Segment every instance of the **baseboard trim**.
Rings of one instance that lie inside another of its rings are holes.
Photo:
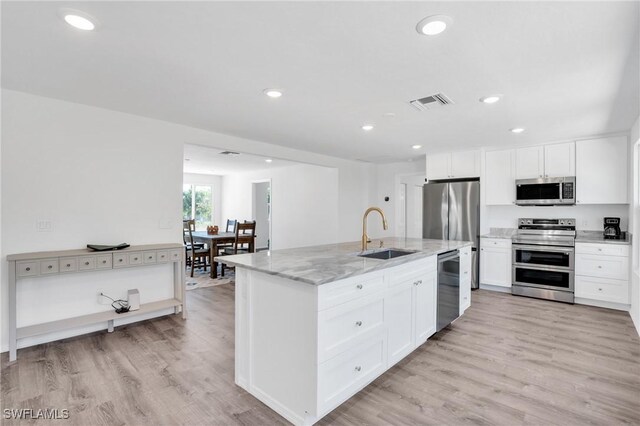
[[[498,286],[487,284],[483,284],[481,283],[479,287],[480,289],[498,292],[505,293],[511,293],[511,289],[510,287],[506,287]]]
[[[576,297],[575,300],[575,304],[587,305],[592,306],[617,310],[626,311],[628,312],[630,309],[630,305],[604,301],[595,300],[591,299]]]

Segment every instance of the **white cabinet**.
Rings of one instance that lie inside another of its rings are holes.
[[[415,329],[414,338],[416,347],[426,342],[429,337],[435,333],[436,329],[436,304],[431,301],[437,301],[437,270],[432,272],[423,274],[412,282],[414,289],[414,294],[413,301],[415,309]]]
[[[552,177],[575,176],[575,142],[559,144],[543,145],[522,148],[516,149],[516,175],[517,179],[526,179]]]
[[[480,164],[479,151],[474,150],[432,155],[426,156],[426,175],[428,180],[467,178],[480,176]]]
[[[568,143],[545,145],[544,148],[544,177],[554,177],[575,176],[576,170],[575,142],[568,142]]]
[[[511,149],[510,150],[490,151],[485,154],[485,180],[482,186],[485,192],[485,201],[487,205],[508,205],[515,204],[515,150]]]
[[[481,238],[480,269],[480,283],[496,286],[507,287],[511,287],[511,273],[512,265],[511,240],[505,239]]]
[[[576,202],[580,204],[628,204],[628,144],[626,136],[613,137],[576,141]]]
[[[467,247],[460,250],[460,281],[459,304],[459,313],[461,316],[470,305],[471,301],[471,279],[472,267],[471,258],[472,256],[471,251],[471,247]]]
[[[617,305],[609,305],[606,307],[625,309],[630,302],[629,285],[629,245],[614,244],[576,243],[575,248],[575,295],[577,303],[596,305],[602,302],[613,303]]]

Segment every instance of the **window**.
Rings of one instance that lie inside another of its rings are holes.
[[[190,219],[194,218],[196,222],[196,230],[206,230],[207,226],[212,225],[212,187],[204,185],[197,185],[183,184],[183,219]]]

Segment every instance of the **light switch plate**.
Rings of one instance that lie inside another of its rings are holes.
[[[48,220],[37,220],[36,223],[36,231],[39,232],[52,232],[53,230],[53,225],[52,221]]]

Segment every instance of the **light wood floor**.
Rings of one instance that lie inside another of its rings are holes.
[[[402,424],[589,425],[640,424],[640,342],[627,313],[589,307],[548,302],[479,290],[472,294],[472,305],[465,315],[325,418],[319,423],[342,425],[367,424],[373,425]],[[287,422],[233,383],[234,329],[233,284],[188,291],[190,319],[183,321],[176,315],[119,328],[113,334],[99,333],[21,350],[17,362],[8,365],[8,354],[1,355],[1,408],[68,408],[71,420],[54,423],[80,425],[169,424],[272,425]]]

